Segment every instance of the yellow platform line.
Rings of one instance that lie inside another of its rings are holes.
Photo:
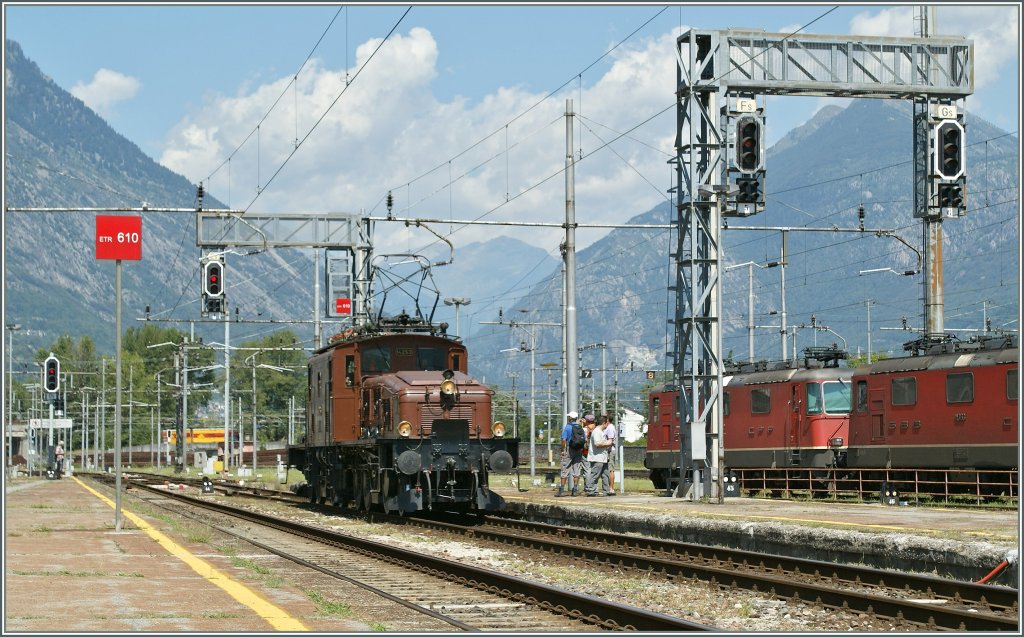
[[[307,627],[297,619],[290,616],[287,612],[266,600],[249,588],[224,574],[204,560],[194,555],[138,516],[122,508],[122,513],[140,529],[155,540],[170,553],[185,563],[201,576],[224,591],[237,601],[253,610],[256,614],[265,620],[275,629],[281,631],[309,631]],[[77,478],[72,478],[75,482],[104,502],[112,508],[116,507],[115,503],[102,494],[89,487]]]

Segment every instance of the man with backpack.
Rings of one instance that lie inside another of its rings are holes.
[[[561,458],[560,483],[556,497],[565,496],[566,484],[570,479],[571,496],[577,496],[581,470],[583,463],[583,450],[586,445],[586,437],[582,426],[577,422],[578,412],[572,411],[567,414],[567,422],[562,431],[561,438]]]

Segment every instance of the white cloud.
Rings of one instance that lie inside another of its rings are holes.
[[[101,68],[95,74],[91,82],[87,84],[80,82],[76,84],[71,88],[70,92],[101,116],[108,116],[113,105],[119,102],[133,98],[139,91],[141,84],[136,78],[105,68]]]
[[[543,101],[546,92],[531,93],[519,86],[503,87],[473,102],[460,97],[442,103],[433,96],[430,83],[438,76],[438,45],[428,30],[417,28],[391,38],[345,90],[346,69],[330,69],[313,59],[293,87],[289,76],[228,96],[215,96],[177,125],[170,135],[160,163],[196,182],[207,179],[236,147],[238,152],[206,182],[208,192],[236,209],[249,206],[259,189],[265,189],[250,209],[254,212],[354,212],[384,217],[386,193],[393,191],[395,216],[439,219],[484,219],[562,223],[565,207],[565,100],[571,97],[577,114],[573,145],[584,154],[576,166],[578,223],[621,222],[664,201],[669,186],[667,160],[673,153],[675,61],[673,34],[616,49],[609,70],[602,76],[583,78],[590,88],[567,87],[564,93]],[[507,228],[475,225],[459,231],[454,238],[460,243],[485,240],[498,234],[513,233],[536,244],[556,249],[564,230],[513,232]],[[407,249],[434,238],[422,229],[378,223],[376,233],[389,232]],[[358,60],[348,72],[350,80],[379,43],[371,40],[358,47]],[[268,181],[344,89],[343,94],[267,188]],[[619,156],[602,146],[662,110],[662,115],[611,144]],[[283,92],[285,96],[255,134],[252,129]],[[607,231],[580,233],[581,246]]]

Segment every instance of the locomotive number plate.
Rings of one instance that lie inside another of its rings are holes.
[[[413,352],[412,348],[404,348],[400,347],[396,349],[396,356],[412,356]]]

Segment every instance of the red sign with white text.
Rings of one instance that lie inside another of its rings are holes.
[[[142,216],[96,215],[96,234],[95,239],[96,259],[123,260],[142,260]]]
[[[352,308],[351,299],[347,298],[335,298],[335,312],[339,314],[351,314]]]

